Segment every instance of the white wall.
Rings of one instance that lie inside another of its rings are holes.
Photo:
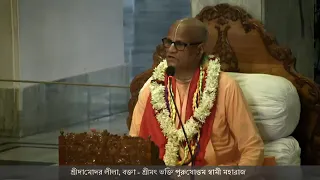
[[[20,18],[19,22],[20,40],[20,59],[21,79],[26,80],[39,80],[50,81],[95,71],[124,64],[123,22],[123,5],[121,0],[19,0],[19,14]]]

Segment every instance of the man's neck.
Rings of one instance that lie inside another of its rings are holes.
[[[182,82],[187,82],[191,81],[195,72],[197,68],[192,68],[194,69],[184,70],[177,70],[175,75],[176,79]]]

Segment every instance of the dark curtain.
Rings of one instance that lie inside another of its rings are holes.
[[[315,9],[314,15],[315,13],[314,20],[314,47],[316,48],[317,56],[317,60],[315,66],[315,77],[314,75],[316,82],[317,80],[319,84],[320,82],[320,63],[320,0],[316,0]]]

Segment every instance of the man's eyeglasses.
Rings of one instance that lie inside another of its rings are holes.
[[[164,47],[167,48],[168,48],[173,44],[175,48],[179,51],[182,51],[188,46],[198,45],[202,43],[203,42],[190,43],[186,43],[179,41],[175,41],[175,42],[167,38],[163,38],[162,41]]]

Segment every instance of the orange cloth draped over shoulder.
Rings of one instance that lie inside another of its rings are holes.
[[[239,86],[227,73],[221,72],[219,78],[219,86],[215,104],[211,111],[211,115],[207,116],[206,122],[202,127],[200,139],[199,143],[200,149],[196,159],[196,165],[201,166],[229,166],[272,166],[276,165],[275,157],[264,157],[264,144],[259,134],[252,115]],[[139,98],[133,113],[131,126],[129,134],[132,136],[139,136],[143,138],[150,136],[152,141],[159,147],[159,158],[162,159],[165,152],[166,139],[161,130],[160,125],[157,121],[155,114],[150,101],[150,91],[149,87],[150,81],[148,81],[140,91]],[[172,83],[176,104],[183,123],[187,121],[192,114],[192,99],[199,76],[199,70],[190,82],[180,82],[175,79]],[[180,157],[183,158],[185,149],[181,146],[180,153]],[[178,116],[176,119],[176,128],[180,128]]]

